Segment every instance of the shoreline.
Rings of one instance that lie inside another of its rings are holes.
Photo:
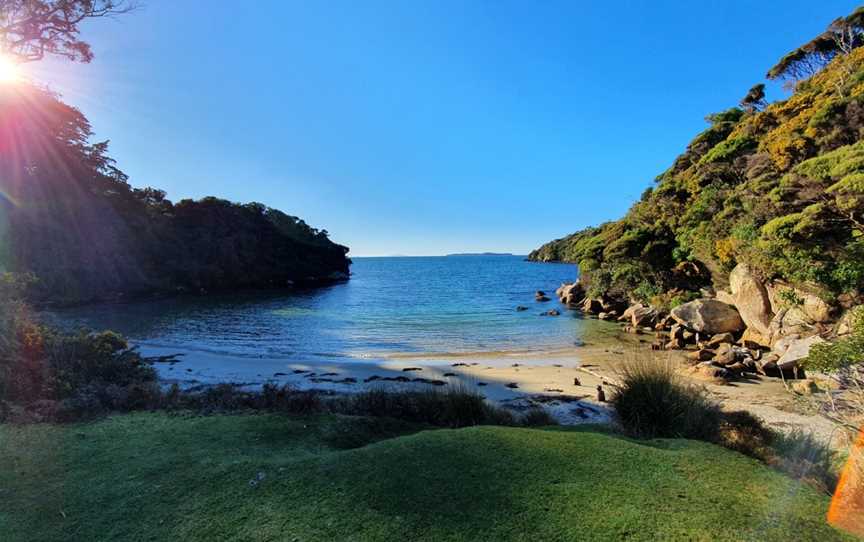
[[[596,387],[602,385],[608,398],[612,391],[617,365],[633,356],[654,355],[648,345],[625,337],[620,340],[607,340],[554,352],[518,353],[480,352],[429,357],[422,355],[397,355],[372,361],[361,358],[348,358],[344,361],[298,362],[285,359],[242,357],[165,347],[141,346],[142,355],[149,358],[182,354],[173,360],[154,363],[162,383],[192,389],[230,383],[244,389],[255,390],[267,383],[299,389],[341,394],[348,394],[381,387],[402,390],[442,389],[459,386],[479,392],[490,402],[519,411],[532,407],[542,407],[564,425],[587,423],[612,423],[612,413],[608,405],[598,401]],[[762,418],[768,426],[787,432],[795,429],[810,432],[821,441],[838,445],[839,434],[830,421],[807,410],[795,396],[787,391],[779,379],[762,378],[727,383],[723,385],[691,378],[696,384],[705,386],[711,396],[726,410],[746,410]],[[684,368],[684,356],[676,352],[664,352],[663,357]]]

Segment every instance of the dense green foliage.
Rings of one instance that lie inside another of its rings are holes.
[[[0,88],[0,271],[33,272],[39,279],[28,292],[31,299],[44,302],[67,303],[120,299],[156,293],[196,292],[247,287],[262,288],[284,287],[289,284],[316,284],[347,276],[348,271],[347,249],[330,241],[326,231],[315,230],[299,219],[257,203],[241,205],[214,198],[170,202],[159,189],[133,189],[107,154],[107,143],[90,143],[91,130],[85,116],[47,91],[23,85],[11,85]]]
[[[828,298],[849,306],[859,303],[864,286],[864,142],[860,141],[864,128],[864,48],[850,48],[849,52],[838,51],[821,71],[797,84],[791,97],[763,107],[761,87],[754,87],[739,107],[709,116],[710,126],[698,136],[622,219],[551,242],[531,253],[531,259],[578,262],[594,293],[604,292],[651,301],[654,296],[671,296],[710,285],[725,286],[729,270],[742,261],[766,279],[779,278],[797,285],[815,285]]]
[[[35,322],[28,307],[20,299],[21,291],[29,281],[10,274],[0,275],[0,421],[13,417],[28,408],[36,419],[71,420],[110,410],[129,410],[151,406],[154,398],[161,396],[155,372],[120,336],[112,332],[90,333],[85,331],[69,334],[56,331]]]
[[[845,538],[825,523],[828,498],[745,456],[702,442],[679,440],[636,441],[590,429],[533,429],[490,427],[415,432],[415,427],[362,418],[327,416],[242,415],[195,417],[159,414],[132,414],[83,425],[0,426],[0,486],[6,490],[0,502],[0,529],[6,541],[193,540],[453,540],[563,540],[841,540]],[[399,433],[415,433],[384,440]]]
[[[855,308],[850,315],[850,321],[851,331],[848,335],[833,342],[814,345],[811,349],[808,357],[803,363],[804,369],[833,373],[841,372],[854,366],[864,363],[864,306]]]

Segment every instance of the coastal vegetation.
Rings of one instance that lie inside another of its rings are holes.
[[[846,540],[824,522],[829,498],[745,456],[706,443],[672,439],[632,440],[594,428],[547,428],[479,427],[428,431],[421,425],[328,415],[291,416],[275,414],[196,417],[181,414],[139,413],[112,417],[91,424],[0,426],[0,486],[6,491],[0,502],[0,530],[10,542],[29,540],[203,540],[226,539],[339,540],[617,540],[700,539],[723,540]]]
[[[64,304],[131,299],[148,295],[256,288],[285,288],[292,285],[319,284],[347,278],[350,261],[346,256],[348,249],[329,240],[327,232],[310,227],[303,220],[258,203],[238,204],[212,197],[171,202],[163,191],[152,188],[134,188],[107,153],[108,142],[91,143],[92,131],[84,115],[48,91],[24,83],[0,87],[0,207],[0,270],[34,275],[38,279],[27,286],[26,298],[37,303]]]
[[[667,171],[663,172],[622,219],[592,227],[547,244],[531,253],[531,260],[577,262],[591,295],[611,295],[658,305],[676,305],[698,295],[701,287],[727,288],[729,272],[742,262],[763,280],[782,280],[793,286],[811,288],[830,303],[847,308],[861,303],[864,273],[864,146],[860,141],[864,127],[864,51],[862,45],[864,7],[838,20],[815,40],[790,53],[768,72],[769,79],[786,78],[793,92],[789,98],[766,105],[763,84],[753,86],[740,105],[708,116],[709,127],[695,138]]]
[[[864,46],[864,7],[832,22],[825,31],[782,58],[767,73],[768,80],[783,80],[791,96],[768,104],[763,82],[751,87],[737,106],[707,116],[708,128],[698,135],[621,219],[586,229],[544,245],[530,254],[532,260],[578,263],[581,279],[556,291],[561,303],[601,319],[621,321],[632,334],[653,334],[652,350],[689,350],[682,372],[709,382],[752,381],[764,376],[804,380],[788,384],[788,389],[799,395],[818,397],[819,410],[850,433],[850,443],[863,420],[861,374],[864,358],[858,329],[864,296]]]

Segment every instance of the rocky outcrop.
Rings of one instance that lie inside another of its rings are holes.
[[[556,295],[561,303],[570,306],[575,306],[582,302],[585,296],[585,291],[580,281],[562,284],[556,291]]]
[[[729,332],[736,333],[744,330],[745,325],[736,309],[730,305],[714,299],[698,299],[678,306],[671,310],[671,315],[678,323],[695,332],[713,334]]]
[[[602,300],[594,298],[586,298],[583,302],[581,307],[582,311],[588,314],[598,314],[604,311],[603,307]]]

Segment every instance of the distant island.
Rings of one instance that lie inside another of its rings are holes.
[[[513,253],[502,253],[486,252],[481,253],[461,253],[447,254],[446,257],[470,256],[513,256]]]

